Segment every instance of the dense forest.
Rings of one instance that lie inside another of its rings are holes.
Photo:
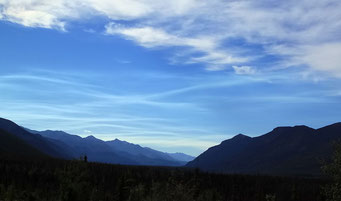
[[[35,160],[2,158],[0,162],[0,200],[10,201],[15,200],[21,200],[90,201],[191,201],[208,201],[213,200],[238,201],[325,201],[324,193],[321,187],[328,183],[326,179],[310,178],[301,178],[279,177],[256,175],[227,175],[202,172],[197,169],[192,169],[168,167],[134,166],[129,166],[94,163],[78,160],[71,161],[54,159],[43,159]]]

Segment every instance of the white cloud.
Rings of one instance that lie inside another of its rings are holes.
[[[171,1],[155,0],[47,0],[0,0],[0,19],[9,21],[31,27],[53,28],[61,30],[67,29],[67,25],[74,20],[82,20],[98,16],[103,16],[115,22],[107,25],[107,33],[121,36],[147,48],[158,47],[184,47],[188,49],[172,54],[174,60],[186,63],[203,63],[207,70],[223,70],[235,65],[245,65],[252,60],[257,62],[257,58],[269,55],[273,55],[286,58],[279,64],[283,68],[298,65],[305,65],[314,70],[323,71],[338,77],[341,73],[339,62],[341,35],[341,0],[304,0],[298,1],[294,0],[280,1],[266,0],[254,1],[250,0],[238,1],[213,0],[209,1],[189,0],[175,0]],[[257,54],[250,49],[249,44],[258,46],[265,51],[256,50]],[[129,27],[116,25],[123,20],[130,23]],[[243,44],[233,43],[236,39],[247,42]],[[319,49],[324,51],[318,53]]]
[[[229,24],[230,34],[241,37],[253,44],[260,44],[264,49],[266,54],[284,57],[284,61],[274,64],[281,67],[300,66],[304,65],[311,68],[307,71],[316,70],[326,72],[333,76],[339,76],[341,73],[341,66],[337,55],[341,55],[341,50],[340,45],[341,39],[340,35],[341,31],[341,2],[335,0],[315,1],[302,0],[304,1],[289,1],[278,2],[270,7],[264,5],[267,3],[275,3],[270,1],[245,1],[232,3],[226,8],[226,12],[228,12],[227,19],[232,19]]]
[[[326,71],[331,73],[335,76],[341,77],[341,43],[333,43],[329,44],[325,44],[317,46],[309,47],[307,48],[306,53],[302,59],[302,61],[318,71]]]
[[[253,67],[249,66],[232,66],[236,74],[243,75],[251,75],[256,73],[256,71]]]
[[[100,13],[108,17],[113,20],[123,20],[136,19],[145,17],[150,16],[164,16],[162,17],[171,16],[175,16],[182,15],[187,12],[198,4],[196,0],[175,0],[167,2],[160,0],[114,0],[116,1],[108,0],[85,0],[86,4],[92,9],[96,12]]]
[[[188,59],[186,63],[206,63],[212,65],[206,68],[209,70],[221,70],[226,68],[226,64],[238,63],[243,62],[247,60],[247,58],[241,58],[235,57],[228,53],[224,51],[219,49],[219,41],[209,36],[205,36],[189,37],[178,35],[174,35],[165,31],[166,30],[151,27],[147,26],[137,27],[125,27],[119,24],[111,23],[106,26],[106,34],[113,35],[117,34],[122,36],[127,39],[132,40],[136,42],[140,45],[148,48],[161,47],[170,47],[175,46],[191,48],[186,55],[191,55],[192,52],[200,52],[204,54],[203,56],[193,56]],[[214,66],[214,69],[211,67]]]
[[[185,42],[185,39],[181,39],[176,36],[171,35],[160,29],[156,29],[151,27],[141,27],[127,28],[120,25],[113,23],[111,23],[106,26],[106,33],[111,35],[115,34],[119,34],[127,38],[135,41],[141,45],[146,47],[165,46],[178,46]]]
[[[3,16],[6,20],[26,26],[31,27],[54,28],[63,29],[65,25],[69,20],[81,18],[87,18],[92,15],[97,16],[102,15],[114,20],[125,20],[136,19],[152,15],[162,15],[167,16],[172,15],[180,15],[185,12],[186,12],[195,4],[195,0],[175,0],[168,3],[161,0],[92,0],[23,0],[0,0],[0,16]]]
[[[112,19],[133,19],[135,18],[144,16],[151,12],[151,8],[148,5],[138,1],[134,0],[119,1],[103,0],[100,1],[96,0],[88,0],[89,6],[95,10],[107,16]]]
[[[29,27],[55,28],[61,30],[65,30],[65,26],[66,22],[64,19],[69,19],[76,18],[79,12],[73,9],[75,5],[72,1],[68,2],[63,0],[48,1],[34,0],[0,0],[0,5],[2,8],[1,12],[3,19]]]

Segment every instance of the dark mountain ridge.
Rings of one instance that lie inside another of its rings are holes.
[[[38,134],[33,134],[27,131],[13,122],[9,120],[1,118],[0,119],[0,128],[8,134],[11,134],[15,136],[29,145],[33,147],[39,151],[53,157],[59,158],[63,158],[68,159],[72,158],[72,155],[64,151],[66,147],[61,147],[63,146],[62,144],[58,142],[54,142],[47,139]]]
[[[332,143],[341,139],[341,123],[337,123],[319,129],[315,129],[305,126],[283,127],[278,127],[266,134],[253,138],[240,134],[228,140],[223,141],[221,144],[210,148],[185,166],[189,167],[196,167],[205,170],[210,171],[230,173],[265,174],[288,175],[317,175],[321,174],[320,168],[323,160],[327,160],[332,152]]]
[[[62,131],[54,131],[50,130],[42,131],[36,131],[21,127],[13,122],[6,119],[0,119],[0,128],[5,132],[14,136],[28,145],[48,156],[65,159],[78,159],[86,155],[89,161],[115,164],[138,165],[169,166],[183,166],[190,160],[181,160],[177,159],[178,155],[174,156],[169,154],[123,141],[117,139],[112,141],[105,141],[98,139],[93,136],[89,136],[84,138],[76,135],[72,135]],[[184,154],[180,156],[194,159],[189,156]]]
[[[47,158],[49,157],[24,141],[14,135],[13,135],[2,129],[0,129],[0,158],[10,159],[17,158],[39,158],[39,159],[43,158]]]

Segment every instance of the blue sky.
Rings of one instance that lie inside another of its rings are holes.
[[[304,124],[315,128],[341,121],[341,2],[336,0],[270,1],[176,0],[169,2],[158,0],[85,0],[57,0],[53,1],[35,0],[0,0],[0,116],[14,121],[26,127],[38,130],[52,129],[65,131],[83,136],[92,135],[105,140],[117,138],[168,152],[181,152],[197,155],[211,146],[240,133],[252,136],[263,134],[278,126],[290,126]]]

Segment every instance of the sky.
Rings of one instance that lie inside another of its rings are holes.
[[[36,130],[61,130],[82,136],[92,135],[103,140],[119,139],[168,152],[182,152],[196,156],[210,147],[241,133],[251,136],[263,135],[278,126],[306,125],[315,128],[341,121],[341,0],[288,0],[284,1],[264,0],[255,1],[247,0],[234,1],[230,0],[64,0],[0,0],[0,116],[12,120],[21,125]]]

